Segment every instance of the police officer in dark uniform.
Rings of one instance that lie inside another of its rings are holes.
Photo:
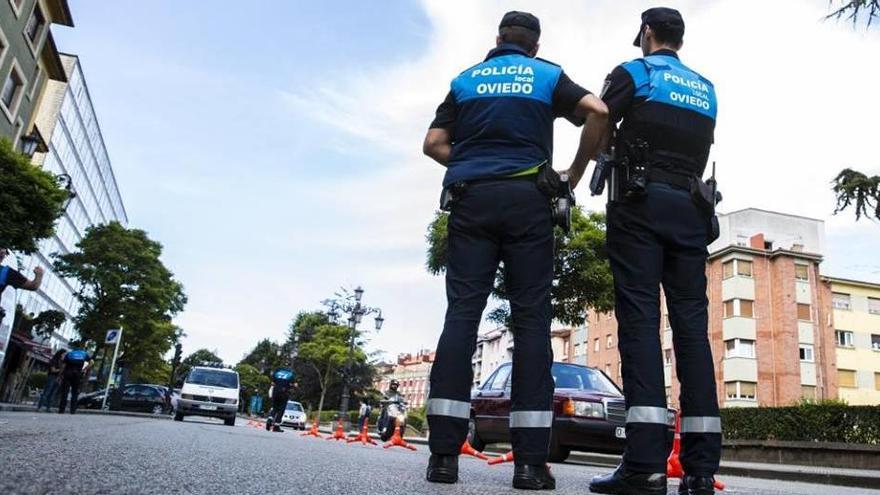
[[[660,341],[660,285],[664,291],[671,322],[681,396],[682,463],[686,474],[679,488],[679,494],[700,495],[713,494],[713,477],[719,466],[721,430],[712,357],[707,334],[706,258],[708,244],[714,237],[716,193],[713,180],[702,182],[714,133],[717,105],[713,83],[682,63],[677,54],[683,43],[684,23],[679,11],[667,8],[653,8],[644,12],[635,45],[641,47],[644,57],[616,67],[607,78],[602,97],[609,109],[612,124],[622,121],[613,139],[616,168],[609,184],[610,199],[607,214],[607,246],[614,278],[620,356],[627,407],[626,428],[627,444],[620,467],[610,475],[594,478],[589,488],[594,492],[610,494],[665,494],[669,425]]]
[[[570,80],[558,65],[536,58],[541,25],[535,16],[521,12],[508,12],[501,21],[495,47],[482,62],[456,76],[445,100],[439,107],[424,143],[424,153],[446,167],[443,208],[451,211],[448,223],[448,245],[446,275],[448,307],[430,379],[430,394],[427,406],[431,454],[426,477],[430,482],[455,483],[458,478],[458,454],[467,434],[470,415],[471,361],[475,348],[479,323],[500,262],[504,264],[506,289],[510,300],[514,345],[510,426],[515,459],[514,488],[553,489],[556,484],[546,465],[553,413],[551,409],[554,384],[550,371],[552,360],[549,331],[552,314],[550,292],[553,275],[553,223],[549,196],[539,190],[537,178],[552,171],[553,120],[561,116],[576,121],[586,118],[606,120],[607,109],[599,99]]]
[[[90,355],[85,350],[79,349],[72,349],[66,353],[62,361],[64,366],[63,367],[61,378],[61,395],[58,413],[64,413],[66,408],[68,397],[70,393],[70,414],[75,414],[78,405],[77,402],[81,380],[91,367],[93,361]]]
[[[282,422],[284,413],[289,399],[290,390],[293,384],[295,373],[286,366],[275,371],[272,377],[273,381],[270,391],[270,396],[272,400],[272,413],[266,424],[266,429],[278,432],[282,431],[280,426]]]

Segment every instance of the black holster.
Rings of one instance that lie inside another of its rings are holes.
[[[536,182],[538,189],[551,200],[551,207],[554,224],[562,228],[564,232],[569,233],[571,226],[571,211],[576,203],[575,197],[569,179],[567,175],[561,175],[553,169],[549,163],[545,163],[541,167],[538,174]]]
[[[440,204],[440,209],[447,212],[451,211],[455,203],[462,197],[467,186],[467,183],[463,182],[458,182],[445,187],[443,189],[441,193]]]
[[[720,198],[720,193],[718,193],[714,185],[703,181],[696,177],[692,177],[690,181],[690,194],[692,200],[707,221],[707,245],[715,241],[720,235],[720,228],[715,211],[715,207]]]

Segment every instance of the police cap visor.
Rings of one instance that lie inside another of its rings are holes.
[[[633,45],[637,47],[641,47],[641,35],[646,26],[650,26],[652,29],[671,33],[684,34],[685,27],[683,19],[680,13],[674,9],[663,7],[649,9],[642,13],[640,29],[635,38]]]
[[[499,28],[517,26],[522,27],[540,34],[541,30],[538,18],[530,13],[517,11],[510,11],[504,15],[499,25]]]

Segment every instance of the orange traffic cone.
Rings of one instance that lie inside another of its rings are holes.
[[[512,462],[514,459],[514,455],[512,451],[510,451],[503,455],[492,459],[488,461],[488,465],[494,465],[508,462]]]
[[[343,423],[341,418],[338,419],[337,427],[332,436],[328,437],[327,440],[346,440],[346,436],[344,430]]]
[[[679,458],[681,445],[680,426],[680,413],[676,414],[674,437],[672,450],[667,461],[667,478],[682,478],[684,474],[682,465]],[[722,481],[715,480],[714,485],[715,489],[724,490],[725,485]]]
[[[416,447],[406,442],[401,435],[400,426],[395,418],[395,428],[392,436],[389,442],[388,442],[382,447],[386,449],[395,446],[406,448],[414,451],[417,450]]]
[[[318,430],[319,424],[318,417],[316,417],[314,422],[312,426],[309,431],[300,434],[300,436],[313,436],[317,438],[322,438],[322,436]]]
[[[488,460],[488,457],[484,454],[482,452],[478,451],[472,447],[466,438],[462,446],[460,453],[463,455],[469,455],[478,458],[482,460]]]
[[[355,436],[350,437],[347,441],[347,443],[352,443],[360,441],[364,445],[369,444],[373,445],[377,445],[377,442],[374,441],[370,435],[369,432],[367,423],[365,422],[359,434]]]

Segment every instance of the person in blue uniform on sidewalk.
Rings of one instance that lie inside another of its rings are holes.
[[[269,395],[272,400],[272,413],[269,419],[266,423],[266,429],[277,432],[282,432],[281,425],[290,395],[290,391],[293,385],[295,373],[286,366],[275,371],[272,376],[272,384],[270,388]]]
[[[68,402],[68,393],[70,397],[70,414],[75,414],[78,404],[77,404],[80,386],[83,377],[87,375],[93,362],[92,358],[86,350],[78,349],[71,349],[64,356],[62,360],[63,366],[61,374],[60,400],[58,413],[64,413]]]
[[[607,210],[607,246],[614,282],[623,385],[627,405],[626,428],[627,443],[620,467],[611,474],[592,479],[590,491],[609,494],[666,494],[666,461],[669,451],[667,436],[671,421],[667,408],[660,339],[660,286],[664,289],[672,330],[678,377],[681,383],[681,461],[685,474],[678,491],[683,495],[708,495],[714,493],[713,484],[720,460],[721,431],[713,361],[709,344],[705,268],[708,244],[718,236],[714,208],[719,197],[713,180],[702,181],[713,139],[718,104],[713,83],[680,61],[678,53],[683,44],[684,22],[678,11],[662,7],[645,10],[634,45],[641,48],[644,57],[617,66],[607,78],[602,96],[614,125],[622,120],[611,141],[614,155]]]
[[[556,483],[546,464],[553,416],[551,408],[554,384],[550,371],[552,360],[549,331],[552,317],[550,293],[553,278],[554,222],[550,200],[557,191],[539,185],[561,179],[551,168],[554,118],[562,117],[602,129],[607,125],[607,109],[600,99],[573,82],[558,65],[535,57],[539,48],[540,22],[533,14],[513,11],[503,15],[495,46],[482,62],[464,71],[452,81],[450,91],[438,109],[424,142],[423,152],[446,168],[441,208],[449,211],[446,277],[448,307],[431,374],[427,414],[431,434],[429,440],[431,454],[425,478],[430,482],[453,483],[458,480],[458,455],[467,435],[473,373],[471,361],[475,348],[479,323],[499,267],[503,262],[506,288],[509,297],[514,339],[510,425],[515,461],[513,487],[527,489],[554,489]]]

